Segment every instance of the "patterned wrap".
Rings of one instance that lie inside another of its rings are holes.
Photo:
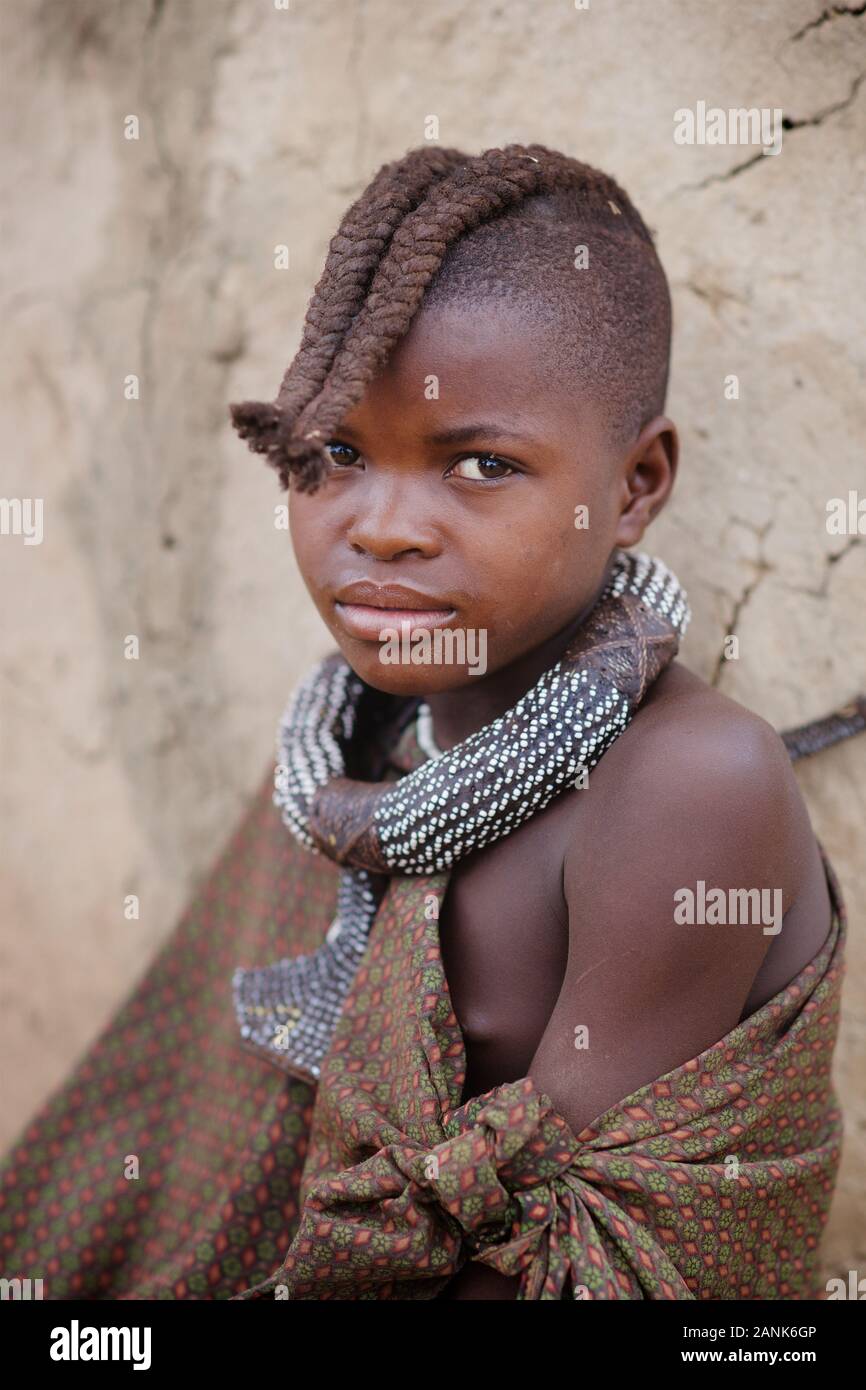
[[[390,875],[428,874],[448,870],[463,856],[511,833],[571,784],[579,771],[592,769],[625,728],[652,682],[673,658],[691,617],[686,596],[675,575],[657,557],[617,550],[602,593],[561,657],[503,716],[394,781],[348,778],[347,759],[365,740],[359,711],[383,706],[383,695],[363,683],[340,654],[322,660],[293,692],[279,727],[274,799],[289,830],[302,845],[343,865],[337,913],[324,942],[313,955],[282,959],[265,968],[238,967],[233,978],[233,998],[244,1047],[301,1079],[317,1081],[348,991],[366,951],[370,930]]]
[[[576,1135],[527,1076],[465,1101],[462,1095],[467,1056],[442,966],[437,920],[449,873],[390,876],[316,1086],[240,1048],[228,981],[237,959],[265,969],[278,952],[314,956],[335,916],[340,876],[336,864],[297,845],[274,812],[270,772],[245,818],[153,964],[63,1086],[42,1106],[0,1167],[0,1268],[5,1278],[41,1278],[48,1299],[434,1299],[469,1258],[520,1276],[521,1299],[797,1299],[819,1293],[818,1252],[839,1164],[842,1119],[831,1079],[847,922],[835,875],[824,859],[833,907],[831,931],[821,950],[785,989],[701,1055],[633,1092]],[[425,759],[410,723],[390,750],[387,780],[419,768]]]
[[[437,918],[449,875],[392,879],[321,1075],[301,1188],[300,1227],[281,1267],[239,1299],[434,1299],[468,1258],[520,1277],[520,1299],[801,1299],[819,1293],[819,1238],[829,1210],[840,1156],[842,1120],[831,1077],[843,966],[845,914],[835,874],[824,857],[833,910],[832,928],[821,951],[788,986],[701,1055],[633,1092],[576,1135],[528,1076],[463,1102],[466,1053],[442,965]],[[394,757],[420,757],[410,729]]]

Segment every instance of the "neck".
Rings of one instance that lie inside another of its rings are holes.
[[[434,740],[439,749],[446,751],[502,715],[537,682],[542,674],[556,664],[599,599],[608,581],[615,557],[611,555],[602,578],[588,603],[561,629],[529,652],[503,668],[472,680],[470,684],[456,691],[440,693],[426,697],[432,716]]]

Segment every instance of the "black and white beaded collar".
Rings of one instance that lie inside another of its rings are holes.
[[[429,712],[422,704],[417,712],[417,737],[428,760],[395,782],[373,784],[346,777],[347,756],[356,732],[358,707],[369,690],[339,654],[325,659],[297,686],[279,723],[274,800],[289,831],[311,851],[325,854],[343,865],[336,915],[319,950],[257,969],[237,969],[233,978],[235,1007],[243,1044],[289,1072],[315,1081],[363,952],[388,874],[430,875],[450,870],[462,856],[514,831],[594,766],[626,726],[650,684],[673,657],[690,618],[686,596],[674,575],[659,559],[618,550],[608,584],[565,655],[506,713],[446,752],[436,749]]]

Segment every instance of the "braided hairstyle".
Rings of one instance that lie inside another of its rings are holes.
[[[330,245],[326,263],[307,310],[300,348],[285,373],[275,402],[246,401],[229,406],[233,426],[250,447],[277,469],[282,487],[315,492],[328,466],[327,444],[408,329],[422,302],[479,301],[486,295],[525,296],[536,308],[546,299],[559,316],[571,306],[576,314],[566,331],[552,335],[557,363],[573,363],[602,382],[611,418],[631,430],[664,407],[669,361],[671,312],[668,286],[648,229],[622,188],[603,172],[537,143],[490,149],[475,157],[450,148],[420,147],[382,168],[346,214]],[[574,238],[591,229],[593,279],[586,293],[573,268]]]

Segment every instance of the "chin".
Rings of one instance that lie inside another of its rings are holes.
[[[340,643],[340,648],[344,657],[358,677],[371,687],[384,693],[407,698],[427,696],[471,687],[484,673],[477,662],[475,667],[422,664],[388,664],[380,660],[377,646],[360,652],[357,647],[368,644]],[[479,674],[472,674],[476,668]]]

